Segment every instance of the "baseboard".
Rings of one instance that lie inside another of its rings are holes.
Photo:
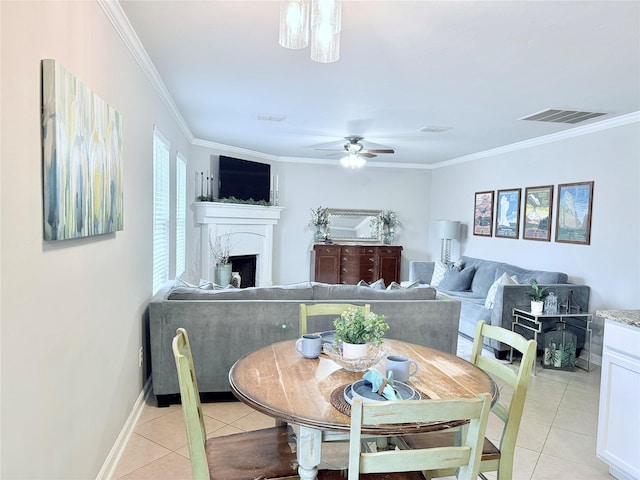
[[[151,392],[151,377],[149,377],[146,382],[135,403],[113,446],[95,480],[110,480],[119,462],[122,455],[125,450],[130,437],[142,412],[147,399]]]

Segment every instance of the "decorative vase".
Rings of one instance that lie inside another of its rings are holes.
[[[225,287],[230,284],[232,271],[232,266],[229,262],[228,264],[217,264],[214,271],[215,279],[215,283],[220,286]]]
[[[369,344],[352,344],[344,342],[342,344],[342,356],[345,358],[350,358],[352,359],[366,357],[369,349]]]
[[[531,303],[530,307],[531,309],[531,313],[535,314],[539,314],[543,312],[544,302],[542,301],[536,301],[532,300]]]
[[[394,232],[394,228],[389,226],[385,226],[383,236],[383,244],[388,245],[389,245],[393,244],[395,231]]]
[[[322,225],[316,225],[316,231],[314,235],[314,241],[315,243],[319,243],[323,241],[325,236],[324,234],[323,227]]]
[[[241,277],[239,273],[240,272],[232,272],[231,277],[231,285],[235,288],[240,288],[241,284]]]

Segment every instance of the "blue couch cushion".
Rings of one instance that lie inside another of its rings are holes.
[[[446,271],[444,277],[438,286],[439,289],[450,291],[462,291],[469,290],[476,268],[473,266],[465,266],[461,271],[456,268],[451,268]]]
[[[496,275],[498,279],[505,272],[510,276],[515,276],[519,284],[529,284],[532,279],[534,279],[541,284],[563,284],[568,282],[568,278],[567,274],[560,272],[529,270],[508,264],[502,264],[498,267]]]
[[[470,266],[474,266],[476,269],[471,284],[470,289],[475,293],[486,297],[491,286],[496,279],[496,272],[500,263],[492,261],[470,257],[463,256],[461,259],[465,267]]]

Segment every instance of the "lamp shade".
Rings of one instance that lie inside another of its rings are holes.
[[[436,227],[438,238],[445,239],[456,239],[459,237],[460,223],[459,221],[439,220],[436,223]]]

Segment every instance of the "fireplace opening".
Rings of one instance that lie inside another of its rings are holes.
[[[238,256],[231,256],[230,259],[232,266],[232,272],[238,272],[241,278],[240,288],[252,287],[256,287],[256,277],[257,255],[242,255]]]

